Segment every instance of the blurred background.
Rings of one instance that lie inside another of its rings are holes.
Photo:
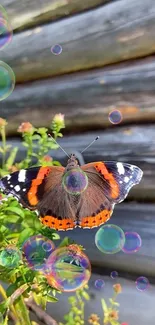
[[[8,17],[8,21],[12,28],[8,33],[8,44],[4,48],[0,42],[1,49],[0,54],[1,66],[7,70],[8,85],[7,96],[1,92],[0,117],[8,120],[9,126],[7,130],[8,142],[20,148],[16,161],[24,156],[24,149],[21,145],[20,135],[17,131],[19,125],[23,122],[29,122],[38,127],[49,127],[52,119],[58,113],[64,114],[66,127],[64,131],[64,137],[58,141],[68,153],[77,152],[81,164],[93,161],[106,160],[113,160],[131,163],[140,167],[144,173],[142,181],[130,191],[128,198],[121,204],[116,207],[110,222],[119,226],[125,231],[135,231],[142,237],[142,248],[136,253],[130,254],[118,253],[114,255],[104,255],[96,248],[94,240],[96,230],[75,230],[66,234],[85,247],[92,266],[92,277],[90,283],[91,302],[87,305],[87,315],[93,310],[101,316],[100,303],[101,295],[105,298],[110,294],[113,281],[110,277],[111,271],[117,271],[119,275],[119,281],[123,287],[123,292],[120,298],[121,306],[120,311],[121,319],[131,325],[153,325],[155,321],[154,301],[155,289],[155,174],[155,28],[155,0],[118,0],[113,1],[97,0],[1,0],[1,4],[6,10]],[[50,306],[48,312],[56,319],[60,321],[68,309],[67,300],[67,294],[62,294],[59,303]],[[146,276],[151,284],[145,292],[137,291],[135,283],[138,276]],[[66,164],[67,158],[61,150],[53,150],[50,154],[54,159],[58,159],[62,164]],[[103,278],[105,282],[105,289],[100,291],[95,288],[94,281],[99,278]],[[80,153],[98,134],[101,138],[81,155]],[[13,70],[13,75],[5,63]]]

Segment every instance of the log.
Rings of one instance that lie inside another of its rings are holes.
[[[33,29],[14,35],[13,40],[9,46],[1,50],[1,60],[3,60],[11,66],[16,76],[17,83],[22,82],[39,79],[43,78],[75,71],[89,69],[103,66],[125,60],[149,55],[155,51],[155,37],[154,33],[155,25],[155,4],[154,0],[150,0],[143,2],[140,0],[122,1],[118,1],[107,4],[107,5],[73,17],[42,26],[38,29]],[[62,53],[57,56],[52,54],[50,48],[55,44],[60,44],[62,47]]]
[[[19,2],[18,0],[14,0],[6,4],[6,0],[1,0],[1,4],[7,12],[12,29],[16,32],[34,26],[40,25],[49,21],[53,21],[57,19],[71,15],[97,6],[105,3],[110,0],[84,0],[86,1],[80,0],[49,0],[39,1],[22,0]]]
[[[0,112],[0,116],[7,119],[10,123],[8,130],[8,134],[15,134],[17,129],[18,125],[24,121],[30,120],[35,126],[41,126],[43,125],[48,127],[53,116],[58,112],[65,114],[66,126],[67,131],[73,131],[80,132],[85,129],[92,129],[103,128],[111,126],[108,117],[109,112],[115,109],[119,109],[122,114],[122,120],[121,125],[127,123],[134,123],[155,121],[155,55],[151,57],[114,65],[100,69],[96,69],[92,71],[76,73],[68,75],[27,83],[23,85],[17,85],[12,93],[8,98],[1,102]]]
[[[77,135],[64,136],[64,138],[57,140],[69,154],[77,151],[81,152],[97,135],[100,135],[100,139],[93,145],[83,153],[84,160],[86,163],[94,161],[104,161],[111,160],[120,161],[137,165],[143,170],[144,174],[140,184],[133,187],[128,196],[128,200],[151,201],[155,202],[155,159],[154,155],[155,149],[155,129],[154,125],[147,125],[141,126],[122,127],[118,128],[114,126],[112,130],[101,131]],[[64,153],[60,150],[51,150],[49,153],[53,158],[58,160],[65,166],[67,162],[68,158],[64,156]],[[18,139],[8,141],[8,143],[18,147],[19,151],[17,157],[18,162],[22,160],[25,156],[25,147],[21,146],[19,139]]]

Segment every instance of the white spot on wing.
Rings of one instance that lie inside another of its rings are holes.
[[[18,177],[18,181],[21,182],[25,182],[26,178],[26,170],[25,169],[21,169],[19,172]]]
[[[118,162],[117,165],[118,172],[120,175],[124,175],[125,171],[124,167],[122,163]]]
[[[129,182],[130,178],[126,176],[124,179],[124,182],[127,183]]]
[[[8,181],[11,177],[11,175],[8,175],[6,176],[7,178]]]
[[[17,185],[14,187],[15,191],[18,191],[16,192],[20,191],[20,187],[21,186]]]

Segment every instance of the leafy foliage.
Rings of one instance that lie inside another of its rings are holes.
[[[36,303],[42,306],[45,310],[47,302],[57,302],[58,299],[55,297],[57,290],[49,285],[43,273],[35,271],[29,269],[24,259],[24,255],[18,265],[11,266],[1,262],[0,269],[0,280],[8,284],[6,292],[1,285],[0,288],[0,293],[5,300],[0,304],[0,315],[3,315],[4,323],[6,325],[8,324],[8,313],[11,308],[17,323],[24,325],[30,325],[31,323],[24,299],[32,296]],[[51,124],[51,131],[53,134],[53,138],[48,136],[48,129],[44,128],[35,128],[28,122],[22,123],[17,130],[22,134],[22,145],[27,148],[25,159],[17,163],[15,162],[18,151],[18,147],[12,147],[6,143],[6,130],[7,122],[0,117],[0,132],[2,139],[2,144],[0,148],[0,153],[2,156],[2,165],[0,169],[0,176],[2,177],[7,174],[23,168],[27,168],[31,166],[44,165],[42,166],[60,165],[59,161],[54,161],[51,157],[47,155],[50,149],[57,149],[58,147],[55,141],[58,136],[62,136],[61,129],[65,127],[63,114],[56,114]],[[23,244],[30,236],[41,234],[49,239],[53,241],[60,238],[58,233],[54,230],[49,229],[40,222],[36,212],[24,209],[14,197],[7,197],[2,193],[0,196],[0,260],[4,250],[11,246],[11,247],[20,251]],[[18,311],[17,311],[20,307],[20,318]],[[70,241],[66,238],[66,244]],[[11,255],[9,259],[14,258]]]

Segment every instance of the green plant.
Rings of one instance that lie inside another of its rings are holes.
[[[55,231],[48,228],[41,224],[36,213],[24,208],[12,197],[7,197],[3,194],[0,194],[0,267],[0,280],[8,284],[7,291],[0,284],[0,294],[4,300],[0,304],[0,324],[8,325],[8,318],[11,313],[16,325],[32,325],[24,299],[31,297],[45,310],[47,302],[56,302],[57,298],[55,297],[57,290],[48,285],[46,278],[43,273],[35,271],[29,269],[23,257],[17,264],[16,251],[19,252],[25,240],[34,235],[42,234],[53,241],[59,239],[59,235]],[[54,161],[47,154],[50,149],[57,149],[58,147],[55,141],[58,136],[62,136],[61,129],[65,127],[63,114],[56,114],[51,124],[51,129],[54,139],[48,136],[46,128],[35,128],[28,122],[22,123],[18,129],[22,136],[22,144],[26,149],[26,156],[21,162],[15,163],[18,148],[7,145],[6,138],[6,129],[7,123],[4,119],[0,118],[0,132],[2,139],[2,144],[0,148],[0,152],[2,157],[2,165],[0,169],[0,175],[1,177],[11,172],[34,165],[60,165],[58,161]],[[14,250],[15,254],[11,253],[9,256],[9,249]],[[68,244],[69,240],[66,239],[65,243]],[[2,264],[4,253],[6,255]],[[10,260],[12,264],[10,267]]]
[[[65,323],[59,323],[59,325],[80,325],[85,324],[84,314],[85,308],[85,300],[89,300],[91,298],[90,297],[87,291],[88,289],[88,285],[85,286],[85,287],[80,290],[75,291],[75,295],[68,298],[68,301],[70,305],[70,310],[68,314],[64,315],[64,319]],[[101,298],[101,303],[103,311],[103,320],[101,324],[99,316],[95,313],[92,313],[89,318],[88,322],[93,325],[121,325],[119,321],[119,309],[118,311],[119,304],[116,300],[117,296],[121,293],[122,289],[120,284],[115,284],[113,287],[114,293],[112,298],[109,298],[110,305],[108,306],[103,298],[102,300]]]
[[[102,324],[105,325],[120,325],[119,318],[119,309],[118,311],[119,303],[115,301],[117,297],[122,291],[122,289],[120,284],[114,284],[113,287],[114,293],[112,298],[109,298],[110,305],[108,306],[103,298],[102,300],[101,298],[101,303],[103,311],[103,320]],[[100,325],[99,319],[98,315],[94,314],[90,315],[88,322],[93,325]]]
[[[76,291],[74,296],[70,296],[68,299],[68,301],[71,307],[69,313],[65,315],[64,314],[65,325],[80,325],[84,324],[84,308],[85,304],[84,300],[88,300],[90,299],[89,295],[86,290],[88,289],[88,285],[85,286],[85,287]],[[59,325],[64,325],[63,323],[59,323]]]

